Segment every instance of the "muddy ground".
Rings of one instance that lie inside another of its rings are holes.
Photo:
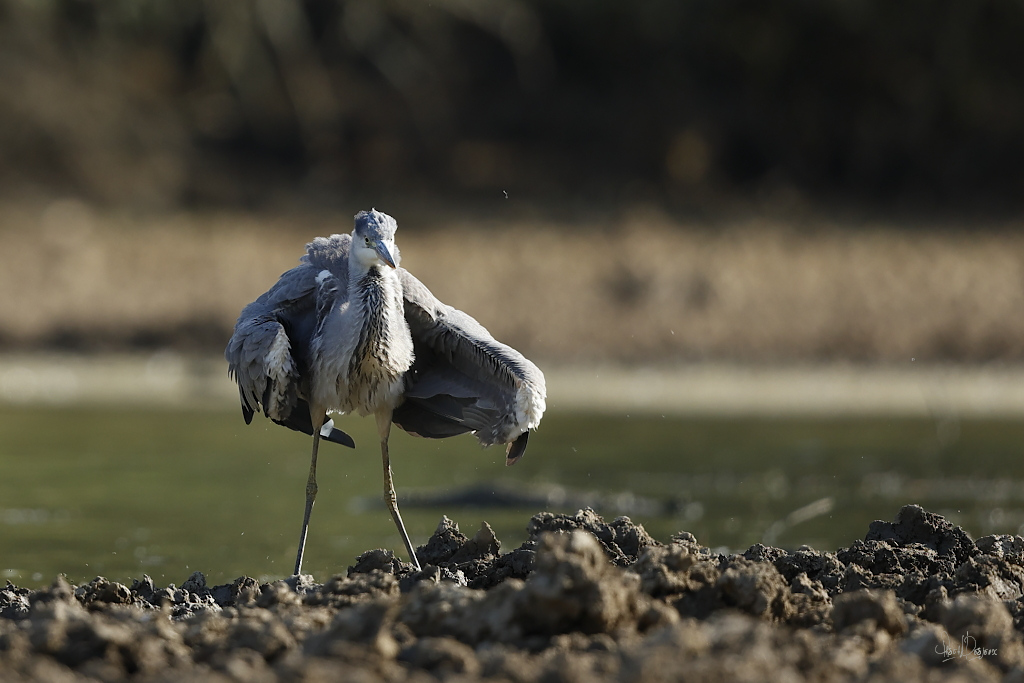
[[[504,555],[486,524],[470,539],[445,517],[420,554],[426,568],[418,573],[384,549],[366,552],[346,572],[318,585],[310,576],[264,584],[247,577],[213,588],[196,572],[180,586],[156,587],[147,575],[128,587],[99,577],[79,587],[58,578],[49,588],[33,591],[12,585],[0,590],[0,676],[1,680],[277,681],[389,680],[602,681],[728,680],[732,681],[947,680],[1024,680],[1024,537],[990,536],[973,541],[964,530],[917,506],[905,506],[892,522],[873,522],[864,538],[835,553],[804,548],[793,551],[757,545],[740,554],[717,555],[683,531],[668,544],[659,543],[626,517],[606,522],[589,509],[570,516],[539,513],[529,521],[530,541]]]

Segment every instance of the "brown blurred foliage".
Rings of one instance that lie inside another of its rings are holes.
[[[0,0],[0,192],[6,195],[69,194],[106,204],[163,208],[183,206],[261,206],[273,201],[344,207],[365,197],[439,196],[465,200],[507,192],[541,201],[652,201],[684,207],[707,196],[782,190],[827,199],[839,197],[872,202],[952,202],[1014,208],[1024,187],[1024,40],[1024,4],[993,0],[912,0],[907,2],[830,0],[648,0],[632,3],[610,0],[232,0]]]
[[[1019,222],[976,230],[909,232],[894,224],[822,224],[812,232],[764,218],[708,225],[678,222],[662,213],[633,211],[613,220],[575,228],[558,222],[453,220],[429,230],[399,215],[402,263],[442,300],[472,314],[497,337],[541,361],[570,363],[617,362],[640,364],[711,360],[754,362],[882,361],[891,363],[1024,361],[1024,233]],[[296,265],[306,242],[316,235],[349,230],[351,213],[296,217],[268,213],[182,212],[139,219],[123,212],[99,212],[76,200],[58,200],[41,211],[0,209],[0,266],[0,351],[47,349],[71,351],[177,350],[220,354],[241,308],[269,287],[283,271]]]

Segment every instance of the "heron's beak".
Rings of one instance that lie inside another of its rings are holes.
[[[375,243],[375,250],[380,259],[387,265],[394,269],[397,267],[390,253],[382,240]]]

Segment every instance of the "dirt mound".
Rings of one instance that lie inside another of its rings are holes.
[[[530,519],[530,540],[506,554],[486,523],[471,539],[445,516],[429,542],[418,550],[425,567],[418,573],[384,549],[365,552],[347,572],[318,585],[308,575],[264,584],[247,577],[211,588],[197,571],[180,586],[156,587],[147,575],[128,586],[99,577],[77,588],[60,577],[48,588],[34,591],[8,584],[0,592],[0,668],[4,680],[274,681],[483,679],[507,681],[572,680],[763,680],[821,681],[874,679],[925,680],[1019,680],[1024,674],[1024,537],[990,536],[974,541],[961,529],[917,506],[906,506],[892,523],[873,522],[864,540],[836,553],[754,546],[742,554],[714,554],[685,532],[662,545],[626,517],[607,523],[589,508],[571,516],[541,513]]]

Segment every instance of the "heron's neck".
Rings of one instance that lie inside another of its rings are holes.
[[[350,276],[349,289],[350,297],[357,299],[363,312],[364,324],[372,324],[380,319],[402,314],[394,306],[395,302],[400,300],[400,296],[394,296],[399,291],[397,275],[393,269],[376,265],[367,267],[352,262],[349,270]],[[375,326],[381,325],[378,321]]]
[[[385,269],[378,266],[371,267],[362,269],[362,272],[353,271],[350,284],[356,284],[356,291],[361,291],[372,287],[383,288],[386,283],[386,276]]]
[[[399,351],[393,344],[396,332],[404,322],[398,279],[393,269],[377,266],[372,266],[359,273],[353,268],[349,286],[350,300],[359,312],[359,320],[356,344],[350,359],[349,377],[360,377],[360,368],[365,361],[372,359],[373,364],[380,367],[397,368],[400,373],[408,367],[408,363],[401,367],[403,359],[394,355]]]
[[[352,258],[349,265],[349,283],[350,291],[358,291],[363,287],[374,285],[387,287],[397,280],[394,270],[390,268],[377,265],[367,266]]]

